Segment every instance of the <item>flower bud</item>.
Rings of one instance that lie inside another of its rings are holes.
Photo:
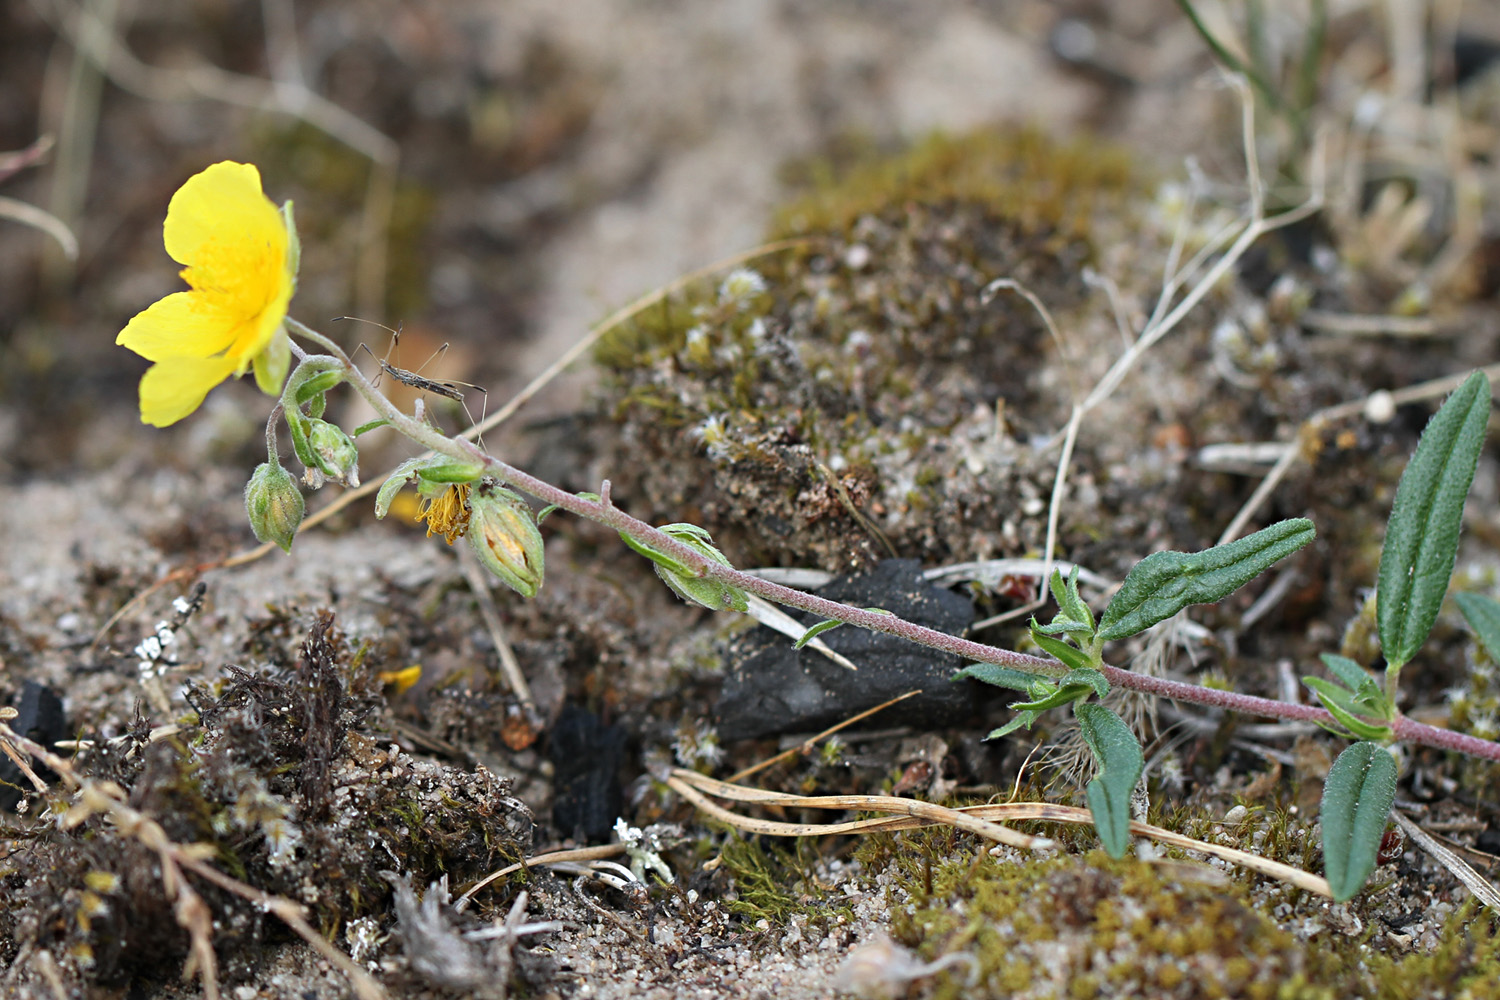
[[[304,514],[305,508],[304,501],[291,474],[278,464],[267,462],[258,466],[247,484],[245,492],[246,511],[256,538],[262,542],[272,541],[288,552]]]
[[[359,483],[357,464],[358,454],[355,444],[343,430],[334,424],[318,419],[310,419],[308,434],[308,444],[317,470],[332,480],[350,487],[357,487]]]
[[[471,511],[466,537],[482,564],[509,586],[527,598],[534,597],[542,582],[544,571],[543,539],[528,505],[518,496],[486,479],[474,489],[470,498]]]

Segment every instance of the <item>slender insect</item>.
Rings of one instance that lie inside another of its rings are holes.
[[[401,383],[413,388],[460,402],[464,401],[464,395],[458,387],[463,386],[487,394],[486,390],[474,384],[453,380],[444,381],[425,378],[417,373],[392,365],[389,361],[390,355],[399,342],[400,329],[393,329],[381,323],[350,316],[335,317],[333,321],[350,320],[378,326],[392,334],[392,341],[384,358],[375,358],[373,352],[362,342],[356,350],[363,349],[375,360],[384,373]],[[422,367],[447,350],[449,344],[443,343]]]
[[[346,319],[378,326],[392,334],[392,339],[384,358],[376,358],[372,351],[362,342],[356,350],[363,349],[377,362],[383,375],[388,375],[395,380],[421,392],[426,392],[455,401],[461,406],[471,428],[477,425],[467,407],[464,394],[459,387],[475,390],[483,394],[486,400],[483,410],[487,411],[488,393],[482,386],[457,380],[441,380],[429,379],[415,372],[398,367],[390,363],[389,358],[399,342],[400,328],[394,329],[377,322],[350,316],[335,317],[335,321]],[[414,413],[418,419],[426,419],[421,397],[416,400]],[[424,367],[448,348],[448,344],[444,343],[423,363]],[[374,385],[379,385],[379,375]],[[480,420],[484,419],[483,411]]]

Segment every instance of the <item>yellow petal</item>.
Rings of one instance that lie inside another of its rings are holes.
[[[420,664],[415,664],[404,669],[395,671],[380,671],[377,676],[382,685],[394,687],[393,696],[399,697],[412,687],[420,680],[423,668]]]
[[[221,298],[194,291],[174,293],[158,301],[136,315],[118,335],[116,343],[134,351],[149,360],[158,361],[173,357],[208,357],[223,351],[234,341],[238,319],[225,313]]]
[[[226,378],[233,370],[233,363],[225,358],[168,357],[161,360],[146,371],[140,383],[141,418],[143,423],[163,428],[192,413],[201,403],[208,392]]]
[[[262,310],[238,329],[233,343],[229,346],[227,354],[236,361],[236,375],[244,374],[254,360],[269,349],[279,336],[286,341],[286,337],[282,330],[294,288],[291,280],[279,280],[273,285],[271,298]],[[280,348],[289,354],[289,342]]]
[[[287,239],[285,225],[278,210],[263,193],[259,173],[256,166],[225,161],[213,165],[188,179],[171,199],[164,228],[164,240],[167,251],[174,260],[189,266],[200,265],[205,247],[218,242],[230,241],[258,247],[266,246],[275,249],[279,258],[284,256]]]

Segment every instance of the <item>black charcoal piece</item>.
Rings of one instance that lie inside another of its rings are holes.
[[[27,680],[16,708],[19,714],[9,724],[14,731],[52,749],[54,742],[70,738],[62,701],[52,689],[35,681]],[[31,783],[8,757],[0,756],[0,810],[13,811],[19,801],[22,789],[31,790]],[[34,769],[43,780],[50,781],[56,777],[50,770],[38,764],[34,764]]]
[[[607,840],[623,808],[623,794],[618,776],[625,749],[626,733],[619,724],[605,725],[592,713],[572,705],[564,707],[550,733],[549,756],[554,765],[554,821],[563,834],[584,842]]]
[[[762,625],[731,643],[724,685],[716,710],[720,738],[734,740],[819,730],[913,689],[924,692],[872,717],[870,725],[940,726],[957,722],[970,712],[974,696],[971,685],[952,682],[952,675],[964,665],[960,658],[889,635],[845,625],[819,636],[823,641],[857,665],[857,672],[838,665],[812,648],[793,649],[793,640]],[[974,620],[972,604],[959,594],[927,584],[914,560],[886,560],[866,574],[838,577],[816,593],[820,596],[860,608],[879,607],[920,625],[957,636]],[[821,619],[790,609],[783,609],[809,626]]]

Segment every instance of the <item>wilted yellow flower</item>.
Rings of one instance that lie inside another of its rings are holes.
[[[256,166],[224,161],[193,176],[171,198],[164,227],[164,244],[171,258],[186,266],[180,273],[192,290],[168,295],[135,316],[117,338],[117,343],[156,363],[141,378],[140,397],[142,422],[166,427],[194,411],[211,389],[231,375],[243,375],[253,364],[260,389],[278,395],[289,365],[290,347],[282,325],[294,289],[298,253],[295,234],[289,226],[289,207],[281,211],[264,195]]]
[[[469,501],[470,486],[465,484],[451,484],[441,495],[434,498],[423,498],[416,520],[426,522],[428,526],[427,537],[441,533],[450,546],[467,531],[471,513]]]

